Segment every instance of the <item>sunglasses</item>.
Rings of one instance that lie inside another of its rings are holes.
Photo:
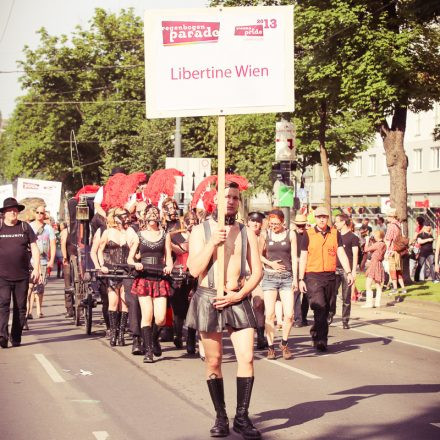
[[[36,210],[36,214],[45,214],[45,212],[37,211]]]
[[[307,226],[304,224],[297,224],[296,226],[299,228],[304,228]]]

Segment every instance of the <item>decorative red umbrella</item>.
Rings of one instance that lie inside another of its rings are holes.
[[[174,195],[175,185],[177,176],[185,176],[182,172],[178,170],[173,168],[167,169],[160,169],[156,171],[152,174],[144,191],[145,196],[150,200],[153,205],[158,206],[161,196],[166,195],[164,196],[173,197]]]
[[[75,195],[74,198],[79,201],[80,195],[85,194],[94,194],[99,190],[100,186],[98,185],[86,185],[80,189]]]
[[[104,187],[104,196],[102,206],[105,211],[115,207],[124,207],[128,200],[130,195],[134,193],[140,182],[148,180],[146,174],[142,172],[136,172],[129,175],[126,175],[122,173],[118,173],[110,177]]]
[[[197,187],[194,193],[191,203],[191,208],[195,209],[200,199],[202,200],[206,213],[212,213],[215,207],[214,201],[214,197],[217,193],[216,189],[217,185],[217,175],[213,175],[205,178]],[[225,182],[233,182],[237,183],[240,191],[246,190],[249,186],[249,182],[246,178],[239,175],[231,174],[225,174]]]

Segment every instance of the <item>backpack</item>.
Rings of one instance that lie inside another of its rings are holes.
[[[28,233],[29,229],[29,224],[27,222],[23,221],[21,221],[22,228],[23,232]],[[4,219],[0,218],[0,232],[3,226],[3,220]]]
[[[405,255],[408,251],[409,245],[409,238],[402,235],[400,235],[394,240],[393,245],[393,250],[397,252],[401,255]]]

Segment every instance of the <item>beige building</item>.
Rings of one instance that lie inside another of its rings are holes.
[[[407,128],[405,136],[405,148],[409,163],[407,173],[409,218],[413,220],[417,216],[422,214],[440,227],[440,141],[434,141],[433,136],[434,127],[440,123],[440,104],[437,103],[432,111],[416,114],[408,112]],[[330,172],[332,179],[332,207],[353,207],[356,214],[375,216],[384,212],[389,201],[389,177],[382,140],[378,134],[371,148],[359,154],[353,162],[348,165],[348,171],[340,175],[333,166]],[[322,204],[324,192],[324,185],[321,166],[317,165],[306,173],[306,181],[305,186],[308,191],[309,204]]]

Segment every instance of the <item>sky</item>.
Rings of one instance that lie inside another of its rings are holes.
[[[38,46],[39,38],[36,32],[44,26],[50,35],[71,34],[78,24],[87,29],[89,21],[93,15],[95,8],[100,7],[113,12],[132,7],[137,15],[142,16],[145,9],[195,8],[206,6],[210,0],[57,0],[0,0],[0,72],[17,70],[17,61],[23,59],[23,47],[27,45],[34,50]],[[0,73],[0,111],[4,119],[10,117],[15,107],[15,99],[19,96],[24,94],[19,82],[20,73]]]

